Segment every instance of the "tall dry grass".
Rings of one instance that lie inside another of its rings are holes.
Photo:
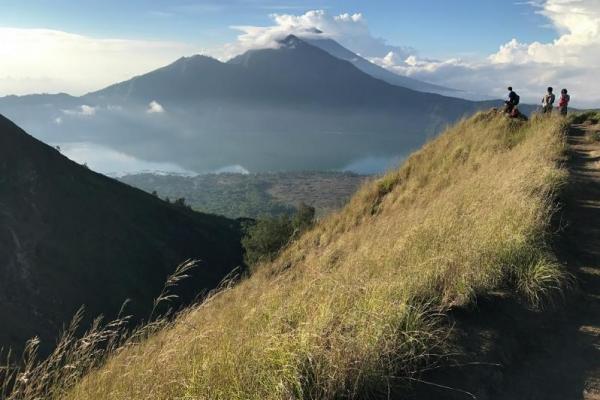
[[[560,164],[564,148],[565,122],[557,118],[535,119],[529,122],[513,121],[488,111],[461,122],[411,156],[402,167],[364,186],[342,211],[326,219],[289,246],[275,261],[261,266],[251,277],[224,289],[178,317],[176,321],[138,344],[120,349],[102,367],[90,373],[62,399],[308,399],[373,398],[385,397],[418,377],[417,373],[445,353],[448,330],[443,317],[448,308],[472,305],[477,297],[499,290],[510,292],[537,308],[563,289],[567,277],[548,246],[555,197],[567,177]]]
[[[39,352],[40,339],[35,337],[29,340],[20,359],[15,359],[10,351],[6,352],[0,351],[0,399],[5,400],[27,400],[60,399],[87,374],[102,364],[109,355],[115,355],[131,346],[139,343],[169,325],[172,308],[160,313],[158,309],[179,297],[171,292],[178,283],[189,277],[188,272],[197,266],[194,260],[188,260],[177,267],[173,273],[168,277],[161,293],[154,301],[151,313],[147,320],[133,328],[131,323],[132,317],[124,314],[128,301],[124,303],[116,319],[106,322],[102,316],[96,318],[86,332],[80,333],[84,312],[83,306],[78,310],[69,324],[65,327],[52,353],[46,357],[40,357]]]

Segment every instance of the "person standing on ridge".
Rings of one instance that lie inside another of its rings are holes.
[[[506,106],[504,111],[511,116],[514,116],[515,112],[518,112],[515,107],[519,104],[520,100],[520,99],[519,95],[515,92],[514,92],[512,87],[508,87],[509,95],[508,93],[508,98],[505,102]]]
[[[555,96],[553,92],[553,88],[548,86],[547,93],[543,98],[542,101],[542,113],[547,114],[545,113],[551,114],[553,109],[553,105],[555,101]]]
[[[568,112],[568,107],[570,100],[570,96],[568,93],[567,89],[562,89],[561,92],[561,96],[559,102],[558,108],[560,113],[560,115],[566,116]]]

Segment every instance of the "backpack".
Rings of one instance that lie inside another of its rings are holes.
[[[515,106],[519,104],[520,100],[520,96],[519,95],[515,93],[515,94],[514,98],[513,103]]]

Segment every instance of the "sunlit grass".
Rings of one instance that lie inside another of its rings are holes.
[[[252,276],[233,286],[227,287],[141,343],[118,349],[105,365],[82,380],[60,399],[313,399],[366,398],[392,393],[445,351],[448,333],[443,314],[450,308],[472,305],[478,296],[501,290],[514,294],[531,307],[539,307],[563,290],[568,278],[549,248],[550,219],[555,210],[554,199],[567,177],[559,165],[563,155],[565,122],[558,118],[537,118],[529,122],[512,121],[490,111],[461,122],[411,156],[399,169],[365,185],[342,211],[330,216],[285,249],[275,261],[260,266]]]

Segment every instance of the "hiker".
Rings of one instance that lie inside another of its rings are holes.
[[[566,116],[568,112],[568,107],[570,100],[570,96],[568,93],[567,89],[562,89],[558,107],[560,115]]]
[[[506,106],[505,107],[505,113],[512,117],[513,117],[519,114],[519,113],[516,107],[519,104],[520,100],[520,96],[515,92],[514,92],[512,87],[508,87],[509,95],[508,93],[508,98],[505,102]]]
[[[553,109],[553,105],[555,101],[555,96],[553,92],[553,88],[548,86],[547,90],[547,94],[543,97],[542,102],[542,113],[546,114],[551,114]]]

